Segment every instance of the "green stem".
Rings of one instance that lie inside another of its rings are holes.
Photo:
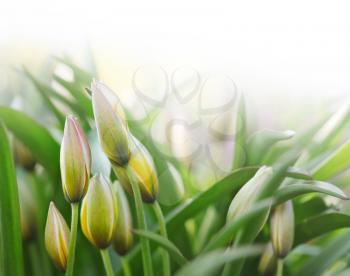
[[[277,265],[277,269],[276,276],[283,276],[283,259],[280,259],[279,257]]]
[[[158,202],[156,200],[152,206],[153,208],[158,221],[160,232],[163,237],[167,239],[168,239],[167,231],[163,214],[160,206]],[[162,253],[163,267],[163,275],[166,276],[170,276],[171,272],[170,264],[170,260],[168,252],[166,250],[162,249]]]
[[[138,227],[140,230],[144,230],[146,231],[145,217],[142,200],[141,195],[141,193],[138,185],[134,180],[133,176],[133,172],[131,170],[127,169],[128,178],[132,188],[134,196],[136,211]],[[142,252],[142,257],[144,272],[144,276],[152,276],[153,272],[151,256],[150,244],[148,239],[144,237],[140,237],[141,248]]]
[[[124,276],[131,276],[131,272],[128,259],[126,258],[128,257],[121,257],[121,262],[124,274]]]
[[[77,235],[78,219],[79,203],[71,203],[71,209],[72,213],[71,220],[70,238],[68,256],[67,267],[65,276],[73,276],[74,264],[75,259],[75,255],[76,239]]]
[[[29,245],[28,243],[28,249],[30,260],[30,261],[32,268],[32,275],[37,276],[39,276],[41,271],[42,271],[41,267],[40,260],[38,257],[38,252],[36,246],[37,245],[33,242],[32,241]]]
[[[113,270],[110,258],[108,251],[108,249],[102,249],[104,250],[100,250],[100,251],[102,258],[106,273],[107,276],[113,276]]]

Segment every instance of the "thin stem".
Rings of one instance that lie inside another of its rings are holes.
[[[132,170],[127,169],[128,178],[132,188],[134,196],[136,211],[138,227],[141,230],[146,230],[145,218],[141,194],[138,184],[134,181],[133,174]],[[144,271],[144,275],[147,276],[152,276],[153,274],[150,245],[148,239],[144,237],[140,237],[142,256],[143,265]]]
[[[101,255],[105,269],[106,273],[107,276],[113,276],[113,270],[110,258],[108,251],[108,249],[102,249],[104,250],[100,250]]]
[[[76,237],[77,237],[78,216],[79,207],[79,203],[71,203],[71,209],[72,213],[71,220],[71,227],[69,247],[68,256],[67,267],[66,272],[66,276],[73,276],[74,265],[75,257]]]
[[[160,205],[159,205],[158,201],[155,201],[152,206],[156,215],[160,230],[161,235],[165,238],[167,239],[168,238],[167,231],[164,218]],[[162,252],[163,268],[163,275],[166,276],[170,276],[171,272],[170,264],[170,260],[168,252],[166,250],[162,249],[161,254]]]
[[[121,257],[121,262],[124,274],[124,276],[130,276],[132,275],[131,272],[128,259],[126,258],[128,257]]]
[[[283,259],[279,258],[277,264],[277,269],[276,276],[283,276]]]

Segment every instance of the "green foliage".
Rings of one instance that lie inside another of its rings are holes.
[[[244,96],[240,94],[234,109],[234,124],[235,136],[231,139],[235,146],[224,154],[232,158],[231,171],[223,173],[205,189],[200,191],[195,186],[195,175],[190,165],[169,154],[163,154],[164,146],[153,140],[147,129],[155,111],[151,111],[145,120],[135,121],[132,110],[125,110],[129,131],[143,144],[152,157],[158,176],[160,193],[158,197],[160,206],[155,216],[153,207],[138,201],[136,207],[132,196],[128,195],[126,200],[131,210],[134,240],[133,248],[121,257],[111,249],[102,253],[104,263],[108,265],[110,256],[113,270],[120,275],[140,275],[144,274],[142,256],[150,275],[163,275],[163,270],[171,268],[171,275],[258,275],[258,264],[265,245],[270,242],[270,219],[275,207],[287,201],[292,202],[295,216],[294,245],[283,262],[284,275],[320,275],[328,271],[334,274],[345,275],[349,270],[350,236],[349,232],[350,220],[347,191],[350,184],[343,180],[350,167],[350,143],[345,134],[349,129],[350,104],[346,103],[334,114],[320,114],[319,122],[305,130],[304,126],[294,131],[281,131],[251,128],[246,112],[250,106],[244,102]],[[65,117],[71,113],[76,116],[88,138],[92,154],[92,174],[100,173],[114,181],[119,177],[111,172],[111,157],[107,158],[97,136],[96,125],[90,96],[85,89],[90,86],[93,76],[70,60],[55,57],[54,64],[66,67],[72,74],[72,79],[67,80],[56,72],[49,76],[50,82],[44,82],[28,69],[24,69],[24,75],[30,85],[37,91],[40,100],[46,107],[47,116],[55,119],[54,125],[44,125],[42,120],[34,115],[30,117],[20,110],[1,104],[0,109],[0,153],[0,269],[1,275],[33,275],[42,268],[46,276],[59,275],[48,258],[43,243],[43,235],[49,201],[53,201],[66,220],[70,222],[69,209],[60,189],[60,142],[63,132]],[[78,229],[74,275],[99,275],[103,273],[102,260],[97,252]],[[20,206],[17,189],[16,176],[27,184],[33,193],[36,216],[33,223],[36,235],[29,240],[21,240]],[[24,171],[19,161],[14,167],[10,139],[17,139],[26,147],[36,162],[35,169]],[[272,175],[255,185],[246,185],[263,165]],[[239,209],[232,220],[226,219],[230,203],[238,200],[236,196],[240,197]],[[253,191],[254,197],[243,197],[242,192],[252,187],[257,190]],[[113,127],[106,123],[105,129],[115,139]],[[136,209],[143,217],[138,217],[142,230],[136,223]],[[170,264],[164,265],[164,257],[170,255]],[[103,103],[100,107],[100,112],[108,110]],[[114,149],[112,143],[103,146],[108,148]],[[58,84],[65,93],[52,84]],[[145,258],[143,254],[146,250],[150,252]],[[5,125],[11,136],[6,135]]]

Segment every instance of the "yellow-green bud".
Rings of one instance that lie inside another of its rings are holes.
[[[128,163],[130,158],[129,139],[129,135],[125,118],[124,112],[119,100],[114,92],[101,82],[93,81],[91,84],[91,89],[93,110],[97,128],[99,140],[103,150],[113,165],[118,166],[124,166]]]
[[[114,166],[113,168],[117,175],[119,180],[123,187],[127,190],[130,195],[133,195],[133,193],[130,182],[130,178],[137,182],[140,189],[143,201],[147,203],[151,203],[154,202],[158,193],[158,180],[156,170],[151,156],[145,147],[135,138],[133,138],[134,143],[133,145],[133,149],[130,160],[126,167],[122,167]]]
[[[16,139],[14,139],[13,142],[13,150],[15,159],[17,163],[18,163],[24,168],[29,171],[31,171],[35,168],[36,162],[30,151],[28,149],[23,143]]]
[[[272,175],[272,167],[262,166],[257,172],[253,178],[252,178],[241,188],[233,199],[230,205],[227,216],[227,221],[231,221],[239,216],[244,214],[250,208],[251,208],[258,196],[261,191],[261,189],[266,181],[268,181]]]
[[[49,255],[58,269],[62,271],[66,270],[68,254],[69,239],[70,231],[63,217],[60,213],[55,206],[53,202],[51,202],[49,208],[48,214],[45,231],[45,243],[47,251]]]
[[[36,226],[36,212],[35,203],[31,189],[26,185],[29,184],[19,180],[18,182],[19,192],[20,214],[21,228],[22,238],[24,241],[28,241],[34,238],[37,229]]]
[[[113,192],[110,184],[101,174],[97,174],[91,179],[88,191],[82,203],[81,214],[81,227],[84,234],[89,241],[95,246],[100,249],[107,248],[112,242],[115,229],[118,217],[118,213],[117,200]]]
[[[258,270],[261,275],[273,275],[276,269],[277,263],[277,259],[274,253],[271,242],[267,244],[264,251],[262,255],[259,263]]]
[[[294,239],[294,213],[292,201],[288,201],[284,203],[279,205],[275,209],[273,214],[271,218],[271,239],[274,251],[276,256],[280,258],[284,258],[288,254],[291,249],[293,245]]]
[[[66,198],[70,203],[79,202],[85,195],[88,188],[91,165],[91,157],[90,148],[86,138],[81,128],[76,120],[72,116],[68,116],[65,125],[60,154],[60,163],[62,183],[63,191]]]
[[[114,236],[113,241],[113,246],[116,252],[120,255],[125,255],[133,245],[132,221],[132,218],[127,198],[120,184],[117,181],[113,184],[116,191],[118,206],[118,218],[117,222]]]

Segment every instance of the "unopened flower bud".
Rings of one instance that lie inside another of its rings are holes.
[[[123,187],[127,190],[130,195],[134,195],[132,189],[130,182],[130,178],[137,182],[140,189],[143,201],[147,203],[151,203],[154,202],[158,193],[158,180],[157,175],[153,161],[152,157],[144,146],[135,138],[133,138],[134,143],[132,153],[127,167],[122,167],[114,166],[113,168],[117,175],[119,180]]]
[[[14,155],[16,162],[20,164],[23,168],[29,171],[32,171],[34,168],[36,164],[36,162],[34,158],[31,153],[25,145],[17,139],[14,139],[13,142],[13,149]]]
[[[129,135],[123,109],[116,95],[107,86],[100,82],[94,81],[91,83],[91,87],[93,110],[98,132],[99,140],[103,150],[113,165],[123,167],[128,163],[130,158],[129,139]]]
[[[70,203],[78,202],[83,198],[86,193],[88,188],[91,165],[91,157],[90,148],[86,138],[81,128],[76,120],[72,116],[68,116],[66,120],[60,155],[60,164],[63,190],[66,198]]]
[[[267,244],[264,251],[262,255],[259,263],[258,270],[261,275],[273,275],[276,269],[277,263],[277,259],[274,253],[271,242]]]
[[[113,192],[110,184],[101,174],[97,174],[91,179],[88,191],[82,203],[81,214],[81,227],[84,234],[89,241],[95,246],[100,249],[107,248],[112,243],[113,237],[118,217],[118,213],[117,200]]]
[[[257,172],[254,177],[249,180],[238,192],[233,199],[230,205],[227,216],[227,221],[231,221],[239,216],[244,214],[248,210],[252,207],[264,184],[269,180],[272,175],[272,167],[262,166]]]
[[[62,271],[66,270],[68,254],[69,238],[70,231],[63,217],[60,213],[55,206],[51,201],[49,209],[48,214],[45,231],[45,243],[47,251],[49,255],[58,269]]]
[[[114,236],[113,241],[113,246],[116,252],[120,255],[125,255],[133,245],[132,221],[132,218],[127,198],[122,188],[118,182],[114,182],[114,189],[116,190],[118,209],[118,218],[117,222]]]
[[[28,241],[34,238],[37,229],[36,226],[36,212],[35,203],[32,192],[30,188],[27,184],[29,184],[19,180],[18,182],[19,192],[20,214],[21,228],[22,238],[24,241]]]
[[[275,209],[273,214],[271,218],[271,239],[274,251],[277,257],[284,258],[288,254],[291,249],[293,245],[294,239],[294,213],[292,201],[288,201],[284,203],[279,205]]]

